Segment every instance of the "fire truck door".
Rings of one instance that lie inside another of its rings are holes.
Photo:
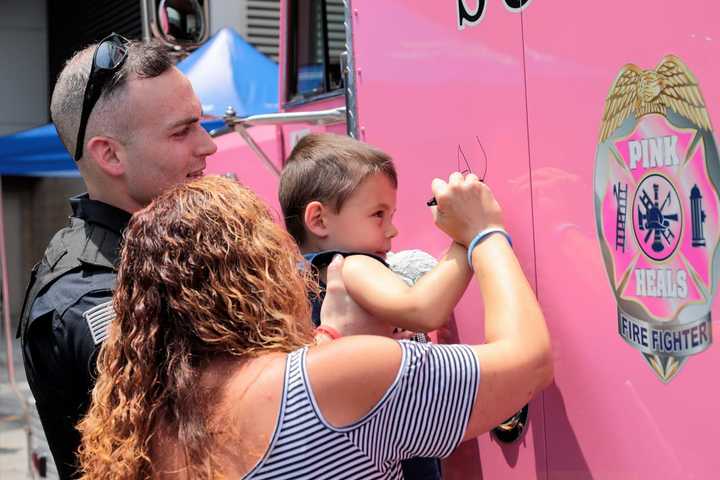
[[[712,263],[716,264],[718,221],[717,171],[718,161],[712,126],[720,125],[720,71],[716,61],[720,33],[717,3],[705,1],[585,1],[531,1],[522,13],[527,71],[528,121],[539,298],[552,332],[555,361],[555,384],[544,394],[548,478],[718,479],[720,460],[717,451],[720,423],[715,413],[720,400],[720,388],[717,381],[720,352],[711,342],[711,329],[718,330],[717,281]]]
[[[475,23],[465,18],[460,26],[458,2],[420,2],[409,0],[353,0],[349,2],[352,25],[352,50],[355,69],[358,137],[390,153],[395,160],[399,177],[398,209],[394,219],[400,232],[393,245],[394,250],[418,248],[439,256],[448,244],[448,239],[434,227],[426,202],[431,196],[430,184],[434,177],[447,177],[452,171],[469,169],[485,179],[501,202],[517,255],[530,282],[535,283],[532,203],[529,170],[521,23],[519,14],[506,9],[501,1],[467,2],[468,17],[483,17]],[[446,478],[482,478],[483,474],[506,479],[545,478],[545,440],[542,396],[531,402],[528,429],[518,442],[505,446],[488,434],[463,445],[446,464]],[[482,303],[477,290],[470,288],[455,311],[457,341],[469,343],[483,341]],[[476,5],[485,5],[483,15],[478,15]]]

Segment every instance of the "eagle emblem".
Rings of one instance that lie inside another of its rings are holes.
[[[711,130],[710,122],[698,84],[691,72],[677,57],[670,55],[665,57],[655,70],[643,70],[631,64],[624,66],[616,79],[606,100],[601,129],[600,142],[604,141],[631,113],[637,118],[650,113],[664,115],[668,108],[692,121],[697,126],[706,130]]]

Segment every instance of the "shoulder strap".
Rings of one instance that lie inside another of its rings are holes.
[[[387,262],[379,256],[362,252],[331,250],[304,254],[304,258],[314,267],[319,269],[327,267],[337,253],[345,257],[356,255],[365,255],[373,258],[381,262],[383,265],[388,266]]]

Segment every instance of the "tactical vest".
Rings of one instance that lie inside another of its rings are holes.
[[[71,222],[69,226],[56,233],[50,242],[40,262],[33,268],[28,286],[26,291],[17,332],[16,338],[22,338],[23,345],[34,318],[31,318],[32,307],[36,299],[45,292],[57,281],[69,273],[89,268],[95,270],[115,271],[119,256],[119,246],[121,238],[117,233],[93,222],[88,222],[78,217],[70,217]],[[64,310],[63,305],[57,305],[55,310],[59,312]]]

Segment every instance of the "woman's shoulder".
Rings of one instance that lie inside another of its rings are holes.
[[[221,398],[227,402],[233,404],[239,401],[253,401],[258,397],[269,396],[280,398],[283,387],[287,359],[290,354],[282,352],[272,352],[252,358],[231,360],[222,362],[215,362],[213,376],[217,377],[216,381],[223,384]]]
[[[402,364],[403,353],[399,343],[391,339],[374,336],[357,335],[343,338],[309,349],[306,361],[306,370],[310,386],[319,408],[330,425],[338,427],[349,425],[366,415],[383,397],[396,380]]]

